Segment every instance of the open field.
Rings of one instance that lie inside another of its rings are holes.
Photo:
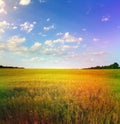
[[[120,70],[62,70],[26,69],[0,69],[0,124],[120,124]]]

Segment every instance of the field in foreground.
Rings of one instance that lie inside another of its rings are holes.
[[[120,70],[50,70],[28,69],[0,69],[0,124],[120,124]]]

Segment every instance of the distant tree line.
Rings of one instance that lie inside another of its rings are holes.
[[[16,69],[25,69],[23,67],[19,67],[7,66],[0,65],[0,68],[9,68],[13,69],[11,68]]]
[[[118,63],[116,62],[112,64],[107,66],[101,66],[91,67],[87,69],[120,69],[120,67]]]

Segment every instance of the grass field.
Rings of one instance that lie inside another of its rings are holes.
[[[0,124],[120,124],[120,70],[62,70],[26,69],[0,69]]]

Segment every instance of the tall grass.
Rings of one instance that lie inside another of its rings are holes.
[[[114,84],[115,79],[114,75],[114,71],[96,70],[41,70],[35,69],[37,70],[29,69],[2,69],[0,72],[0,124],[120,124],[120,107],[119,94],[119,90],[116,91],[117,82],[120,86],[119,77],[116,84]]]

